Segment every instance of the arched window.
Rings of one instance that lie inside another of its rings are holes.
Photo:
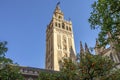
[[[65,29],[65,25],[66,24],[62,23],[62,28]]]
[[[71,28],[69,26],[69,31],[71,31]]]
[[[57,27],[57,22],[55,22],[55,26]]]
[[[66,30],[68,30],[68,26],[66,26]]]
[[[61,27],[60,23],[58,24],[59,28]]]

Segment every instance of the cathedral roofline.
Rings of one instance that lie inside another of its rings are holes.
[[[109,51],[111,50],[110,46],[109,48],[103,50],[100,54],[100,55],[104,55],[105,54]]]

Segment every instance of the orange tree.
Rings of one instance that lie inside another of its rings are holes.
[[[62,73],[61,77],[62,75],[63,80],[77,80],[78,78],[78,67],[77,62],[72,60],[69,58],[63,58],[62,63],[62,68],[60,69],[61,71],[61,75]]]
[[[98,80],[96,79],[103,80],[111,80],[109,79],[114,80],[112,79],[117,80],[119,80],[120,78],[120,70],[115,68],[115,64],[107,57],[103,57],[99,55],[95,55],[88,53],[90,54],[86,54],[81,58],[83,59],[79,58],[80,59],[75,62],[74,62],[70,59],[69,58],[65,58],[63,59],[61,71],[57,72],[51,72],[53,73],[49,72],[50,73],[46,72],[41,72],[39,76],[39,79],[37,80]]]
[[[54,71],[48,70],[48,72],[40,72],[39,77],[39,79],[37,80],[77,80],[78,79],[77,76],[77,72],[76,74],[77,70],[77,64],[73,62],[70,58],[63,58],[62,61],[60,61],[62,67],[61,67],[60,71]]]
[[[47,72],[40,72],[38,79],[39,80],[64,80],[62,77],[61,73],[59,72],[54,72],[56,71],[52,72],[54,71],[51,72],[50,70]]]
[[[109,73],[110,75],[110,73],[114,67],[113,61],[112,61],[107,57],[103,57],[99,55],[95,55],[89,53],[85,54],[82,58],[82,60],[81,58],[79,62],[78,63],[79,76],[78,74],[79,78],[79,80],[94,80],[102,78],[108,76]]]

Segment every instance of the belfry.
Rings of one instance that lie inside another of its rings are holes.
[[[70,21],[68,21],[64,19],[64,15],[59,6],[59,2],[56,6],[55,10],[54,10],[52,18],[48,26],[47,25],[46,36],[46,62],[45,60],[46,69],[59,71],[60,70],[60,66],[61,66],[59,63],[59,62],[62,58],[63,57],[70,57],[71,59],[75,59],[76,51],[75,52],[74,37],[73,33],[72,22]]]

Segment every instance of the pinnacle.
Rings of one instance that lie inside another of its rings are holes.
[[[62,12],[60,8],[60,3],[59,1],[56,5],[55,11],[53,12],[57,12],[61,13]]]
[[[86,53],[90,53],[89,49],[87,45],[87,43],[85,43],[85,51]]]

